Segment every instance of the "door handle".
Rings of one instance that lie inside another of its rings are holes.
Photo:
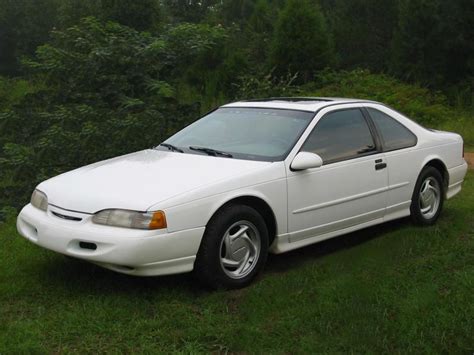
[[[387,167],[387,164],[385,163],[377,163],[375,166],[375,170],[379,170],[383,169]]]

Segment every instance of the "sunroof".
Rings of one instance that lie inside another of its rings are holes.
[[[325,102],[334,101],[334,100],[328,98],[308,97],[271,97],[273,98],[254,99],[250,100],[246,100],[244,101],[251,102],[288,102],[302,104],[312,104],[321,102]]]

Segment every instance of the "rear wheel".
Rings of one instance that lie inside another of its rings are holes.
[[[444,200],[444,187],[441,173],[435,167],[428,166],[423,169],[418,178],[412,198],[412,201],[410,209],[412,218],[415,223],[421,225],[430,225],[436,222],[441,212]]]
[[[213,288],[238,288],[247,286],[255,277],[263,267],[266,261],[268,252],[268,231],[265,223],[261,215],[251,207],[243,205],[230,205],[225,207],[212,218],[207,227],[195,263],[194,273],[199,280]]]

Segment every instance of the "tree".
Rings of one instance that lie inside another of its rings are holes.
[[[150,30],[158,22],[159,16],[159,0],[100,0],[101,8],[101,17],[104,19],[115,21],[119,23],[133,28],[139,31]]]
[[[75,25],[79,23],[80,19],[91,16],[101,17],[101,2],[93,0],[58,0],[58,22],[59,24],[58,29],[63,29],[68,28]]]
[[[246,24],[244,34],[246,38],[246,45],[248,52],[248,56],[256,68],[262,67],[262,64],[267,62],[270,48],[270,43],[273,32],[273,25],[275,21],[276,15],[272,10],[267,0],[258,0],[255,6],[252,14]]]
[[[278,20],[271,50],[271,64],[276,67],[277,73],[298,72],[301,74],[301,79],[305,82],[309,81],[314,72],[332,64],[334,57],[332,44],[330,35],[327,29],[325,19],[318,4],[313,4],[308,0],[289,0],[284,8],[281,12]]]
[[[228,25],[234,24],[243,24],[251,15],[253,11],[255,0],[225,0],[221,1],[220,10],[220,16],[224,23]]]
[[[0,0],[0,75],[20,75],[20,57],[33,55],[37,47],[49,41],[51,30],[68,28],[78,23],[80,19],[89,16],[95,16],[105,21],[112,20],[141,31],[155,28],[159,20],[159,0],[56,0]]]
[[[56,0],[39,0],[35,1],[27,0],[0,0],[0,74],[9,75],[15,75],[19,74],[19,57],[26,55],[32,55],[37,47],[48,40],[50,31],[56,24]]]
[[[449,85],[465,80],[474,75],[474,33],[472,25],[472,19],[474,15],[474,2],[467,0],[442,1],[438,0],[402,0],[400,4],[400,12],[399,21],[396,31],[393,44],[391,68],[393,72],[402,79],[420,82],[426,85],[445,88]]]
[[[426,84],[429,81],[439,81],[445,62],[443,50],[443,36],[441,24],[440,1],[436,0],[405,0],[400,1],[399,16],[399,22],[396,33],[394,38],[392,60],[392,70],[405,80],[419,81]]]
[[[59,22],[62,28],[67,28],[77,24],[81,18],[90,16],[94,16],[104,21],[114,21],[140,31],[148,30],[156,28],[160,18],[160,4],[159,0],[142,0],[138,1],[130,0],[56,0],[60,2],[58,7],[59,15]]]
[[[352,68],[363,67],[378,71],[382,71],[387,67],[390,56],[390,44],[392,40],[394,30],[397,24],[398,16],[397,0],[332,0],[334,1],[324,3],[323,7],[326,12],[330,28],[334,37],[334,41],[338,58],[339,66],[343,68]]]
[[[165,13],[171,23],[188,22],[196,22],[194,23],[202,22],[206,17],[208,13],[209,9],[213,8],[221,0],[163,0],[162,2]]]

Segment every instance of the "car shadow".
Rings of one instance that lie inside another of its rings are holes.
[[[156,277],[139,277],[120,274],[81,260],[51,254],[49,258],[39,264],[42,282],[64,289],[63,291],[78,294],[99,295],[107,293],[120,294],[134,294],[138,296],[148,295],[157,296],[161,294],[165,295],[171,291],[175,296],[184,295],[188,297],[200,297],[212,291],[202,286],[193,278],[191,273]],[[286,253],[277,255],[270,255],[265,270],[259,279],[264,279],[266,274],[285,273],[305,263],[342,250],[351,248],[376,238],[381,237],[388,232],[402,227],[408,223],[406,219],[401,219],[365,229],[327,240]]]
[[[108,270],[85,261],[64,256],[58,255],[42,264],[42,268],[41,272],[44,276],[44,281],[66,289],[65,291],[72,291],[76,293],[99,294],[106,292],[110,292],[116,294],[129,294],[133,293],[138,294],[153,292],[163,292],[171,289],[184,291],[194,293],[199,291],[191,274],[183,274],[155,277],[139,277],[123,274]]]
[[[377,238],[382,237],[388,232],[399,229],[410,223],[410,218],[403,218],[397,220],[391,221],[357,231],[332,238],[282,254],[270,254],[267,263],[266,272],[275,273],[279,273],[288,271],[308,261],[316,259],[345,249],[349,249]]]

